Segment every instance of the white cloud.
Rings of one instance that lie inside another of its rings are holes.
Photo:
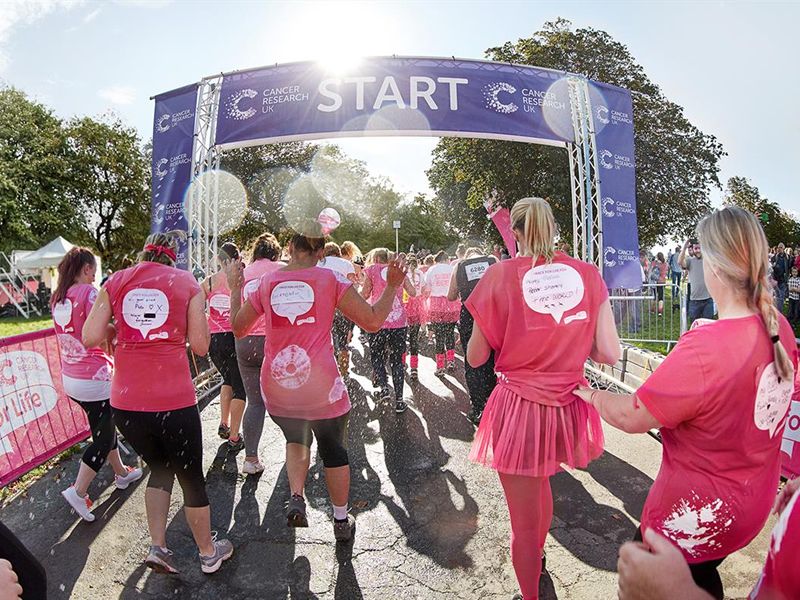
[[[98,92],[98,96],[114,105],[128,105],[133,103],[135,99],[136,93],[135,89],[129,86],[122,86],[118,85],[103,89]]]
[[[16,28],[29,25],[56,10],[70,10],[83,3],[83,0],[2,0],[0,4],[0,71],[4,70],[10,60],[4,49]]]
[[[83,19],[83,23],[87,24],[93,21],[101,12],[101,8],[98,8],[85,15]]]

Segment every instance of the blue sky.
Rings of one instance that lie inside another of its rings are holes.
[[[798,71],[800,3],[690,2],[354,2],[209,2],[125,0],[101,2],[48,0],[25,2],[0,0],[0,79],[23,90],[52,107],[60,116],[97,115],[111,109],[147,137],[151,135],[153,107],[149,97],[217,72],[275,63],[321,58],[332,53],[374,55],[426,55],[482,58],[485,48],[530,35],[546,21],[563,15],[576,25],[603,29],[625,45],[669,98],[683,106],[689,119],[704,131],[718,136],[729,154],[722,162],[721,179],[744,174],[769,198],[792,212],[800,213],[800,195],[793,180],[800,157],[800,144],[791,138],[800,134],[800,75]],[[426,170],[435,139],[417,138],[337,140],[349,155],[365,160],[373,173],[388,176],[399,190],[410,193],[427,190]]]

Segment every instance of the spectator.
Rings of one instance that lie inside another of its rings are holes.
[[[794,257],[794,266],[796,266],[800,271],[800,246],[799,246],[795,248]]]
[[[687,240],[679,257],[679,264],[686,269],[690,288],[688,310],[688,325],[690,326],[696,319],[701,318],[711,319],[714,315],[714,305],[705,283],[704,276],[704,269],[702,253],[700,244],[691,240]],[[692,256],[685,256],[691,247]]]
[[[787,284],[789,304],[789,313],[788,317],[790,322],[794,323],[800,320],[800,278],[798,275],[798,269],[796,266],[792,266],[791,271],[791,275],[788,280]]]
[[[773,269],[773,277],[776,283],[776,307],[782,313],[788,291],[787,284],[790,271],[790,260],[786,253],[785,247],[784,243],[780,243],[772,263]]]
[[[670,276],[672,284],[672,304],[674,309],[679,307],[679,299],[682,274],[682,269],[679,261],[680,251],[681,249],[679,245],[672,254],[670,254],[669,260]]]
[[[659,315],[663,315],[664,303],[664,292],[668,268],[666,261],[662,252],[658,252],[656,258],[651,264],[649,277],[654,289],[654,296],[658,303],[657,310]]]

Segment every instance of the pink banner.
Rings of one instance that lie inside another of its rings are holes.
[[[791,403],[788,416],[786,421],[781,448],[782,466],[782,475],[788,479],[792,479],[800,476],[800,398],[798,392],[796,383],[796,390]]]
[[[62,383],[59,348],[54,328],[32,333],[0,339],[0,488],[73,445],[89,437],[89,426],[83,410],[66,396]]]
[[[495,206],[496,196],[494,193],[485,203],[485,207],[488,213],[489,218],[493,221],[502,238],[510,256],[513,258],[517,255],[516,240],[513,233],[509,209]]]

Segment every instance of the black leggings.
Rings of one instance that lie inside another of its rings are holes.
[[[245,389],[239,369],[236,351],[235,338],[232,332],[212,334],[209,349],[209,356],[219,372],[223,380],[223,384],[232,387],[234,399],[246,400],[246,394]]]
[[[431,325],[435,338],[435,350],[436,354],[444,354],[448,350],[454,350],[455,346],[455,323],[451,322],[432,322]]]
[[[301,444],[310,448],[312,440],[316,436],[319,453],[326,468],[335,468],[349,465],[349,459],[347,449],[347,443],[349,412],[341,416],[332,419],[316,420],[305,420],[271,415],[272,420],[279,426],[283,433],[287,443]]]
[[[332,325],[332,337],[334,349],[337,353],[343,350],[347,350],[349,340],[348,338],[354,327],[354,323],[345,317],[338,311],[336,311]]]
[[[87,416],[92,434],[92,441],[83,452],[82,461],[96,473],[103,466],[110,451],[117,448],[117,439],[112,410],[108,400],[98,401],[81,401],[71,398],[83,409]]]
[[[407,327],[389,329],[382,329],[371,336],[369,344],[370,358],[374,376],[379,387],[383,388],[388,385],[386,368],[385,363],[388,355],[396,399],[400,401],[403,397],[404,375],[403,355],[406,350],[406,341]]]
[[[485,364],[473,368],[465,359],[465,378],[474,412],[482,412],[497,382],[494,370],[494,355],[491,351],[489,357]],[[473,331],[474,321],[470,313],[463,308],[459,325],[461,343],[466,357],[467,347]]]
[[[696,585],[707,592],[718,600],[723,600],[724,596],[723,585],[718,570],[718,566],[724,561],[726,557],[723,558],[694,564],[688,564],[691,574]],[[633,541],[642,542],[643,540],[641,528],[638,528]]]
[[[44,568],[34,555],[26,548],[16,535],[0,522],[0,559],[9,561],[18,578],[19,583],[23,590],[22,599],[27,600],[47,600],[47,576]]]
[[[409,355],[419,355],[419,336],[421,327],[420,323],[415,325],[409,325],[408,330],[408,337]]]
[[[202,464],[203,440],[201,423],[197,405],[181,409],[161,412],[145,412],[114,409],[114,418],[119,430],[143,459],[151,470],[147,487],[158,489],[171,493],[176,476],[183,491],[185,507],[204,507],[209,505]]]

